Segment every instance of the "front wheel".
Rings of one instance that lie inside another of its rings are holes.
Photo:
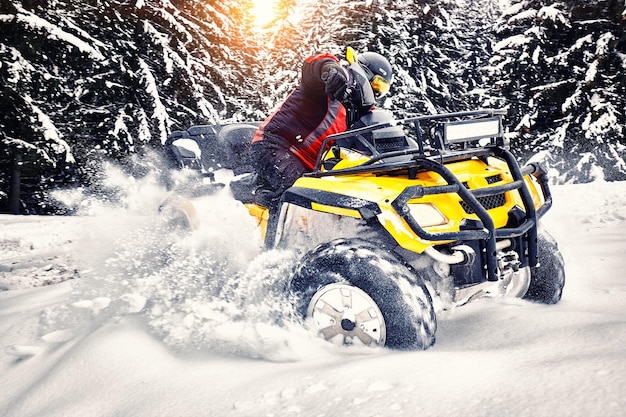
[[[536,267],[531,268],[531,280],[529,288],[524,298],[529,300],[545,304],[556,304],[561,298],[565,282],[565,276],[564,261],[562,256],[558,249],[558,245],[552,236],[544,231],[538,235],[538,263]]]
[[[431,297],[420,276],[412,271],[390,253],[371,243],[360,239],[339,239],[321,245],[305,255],[296,269],[291,282],[291,288],[296,297],[296,307],[299,313],[313,324],[318,333],[327,340],[343,344],[359,344],[371,346],[385,346],[396,349],[427,349],[435,343],[436,320]]]

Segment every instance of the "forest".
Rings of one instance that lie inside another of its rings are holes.
[[[116,163],[134,177],[168,169],[158,156],[169,133],[199,124],[262,120],[298,84],[301,62],[311,54],[328,51],[342,58],[347,47],[378,52],[387,57],[396,71],[391,93],[379,104],[397,117],[491,107],[507,109],[506,128],[514,152],[523,162],[531,158],[545,165],[554,184],[626,180],[626,3],[622,0],[347,0],[267,0],[258,8],[253,0],[0,0],[0,212],[20,214],[65,214],[69,210],[53,196],[52,191],[76,186],[94,193],[105,192],[101,165]]]

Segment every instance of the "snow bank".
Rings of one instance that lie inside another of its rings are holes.
[[[0,292],[0,415],[10,417],[79,415],[84,416],[226,415],[231,416],[296,415],[306,416],[367,415],[423,415],[524,416],[585,415],[622,416],[626,406],[623,390],[626,385],[626,283],[622,272],[626,266],[626,183],[594,183],[553,187],[555,205],[543,222],[558,240],[566,262],[567,282],[562,302],[554,306],[537,305],[520,300],[483,299],[440,314],[436,345],[426,352],[396,352],[383,349],[339,348],[313,337],[292,316],[280,290],[293,256],[287,252],[261,253],[259,239],[244,210],[219,192],[198,204],[207,221],[190,236],[158,224],[149,212],[131,205],[99,211],[93,202],[88,216],[54,218],[0,216],[0,244],[2,248],[0,282],[20,276],[25,288]],[[33,273],[44,267],[34,264],[44,253],[65,258],[78,272],[79,278],[41,288]],[[121,188],[149,196],[143,201],[156,201],[162,192],[156,187],[112,181]],[[6,271],[16,257],[36,269],[18,268]]]

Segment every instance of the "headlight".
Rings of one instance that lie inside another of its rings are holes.
[[[428,203],[426,204],[408,204],[409,209],[412,216],[422,228],[427,227],[433,226],[444,225],[448,223],[448,219],[433,205]]]

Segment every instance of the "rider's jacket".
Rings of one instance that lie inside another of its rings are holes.
[[[332,100],[325,94],[325,83],[320,79],[326,63],[339,63],[338,59],[333,55],[326,53],[307,58],[303,64],[301,83],[261,125],[256,133],[253,143],[261,140],[271,142],[278,147],[288,149],[301,160],[308,169],[314,169],[317,155],[324,139],[329,135],[345,131],[350,124],[347,113],[346,106],[337,100]]]

